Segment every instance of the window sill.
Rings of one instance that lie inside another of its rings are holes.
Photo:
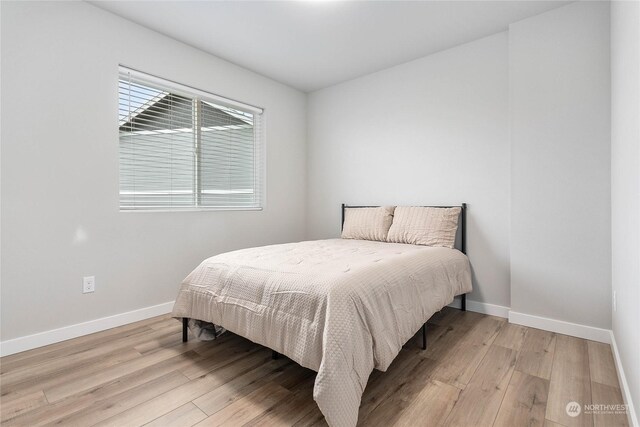
[[[171,208],[153,209],[120,209],[119,212],[122,213],[169,213],[192,212],[220,211],[260,211],[264,210],[264,207],[252,207],[248,208],[236,207],[194,207],[192,208],[177,208],[169,209]]]

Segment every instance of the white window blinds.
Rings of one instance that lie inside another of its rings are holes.
[[[200,208],[235,209],[258,209],[262,207],[263,195],[263,111],[259,109],[121,67],[119,83],[120,210],[174,210]]]

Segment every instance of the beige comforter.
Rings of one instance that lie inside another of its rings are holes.
[[[361,397],[373,368],[385,371],[406,342],[432,314],[452,302],[454,296],[471,290],[471,276],[468,258],[459,251],[451,249],[359,240],[331,239],[245,249],[211,257],[198,266],[183,282],[172,315],[209,321],[285,355],[303,366],[318,371],[314,389],[314,398],[330,426],[356,426]]]

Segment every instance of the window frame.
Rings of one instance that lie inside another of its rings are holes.
[[[128,74],[138,82],[147,83],[157,89],[164,90],[176,95],[193,99],[197,99],[200,103],[211,102],[226,107],[252,113],[256,116],[260,116],[259,130],[257,134],[254,126],[254,171],[256,184],[253,190],[259,192],[257,206],[209,206],[197,204],[201,198],[200,194],[194,194],[194,205],[182,207],[177,206],[156,208],[150,207],[123,208],[121,204],[120,180],[120,161],[118,161],[118,206],[119,212],[128,213],[144,213],[222,211],[263,211],[266,206],[266,190],[267,186],[266,179],[266,113],[264,108],[259,107],[222,96],[168,79],[140,71],[122,64],[118,65],[118,82],[124,74]],[[194,173],[194,181],[200,181],[202,177],[201,171],[197,169]],[[118,153],[120,153],[120,135],[118,135]],[[200,135],[200,130],[194,125],[195,131]],[[201,159],[197,158],[196,163],[200,164]],[[120,122],[118,112],[118,123]],[[202,142],[198,140],[198,145]],[[116,92],[119,97],[119,91]]]

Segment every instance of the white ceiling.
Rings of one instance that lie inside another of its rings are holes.
[[[508,24],[569,3],[558,1],[315,1],[90,1],[96,6],[207,52],[306,92],[320,89],[508,29]]]

